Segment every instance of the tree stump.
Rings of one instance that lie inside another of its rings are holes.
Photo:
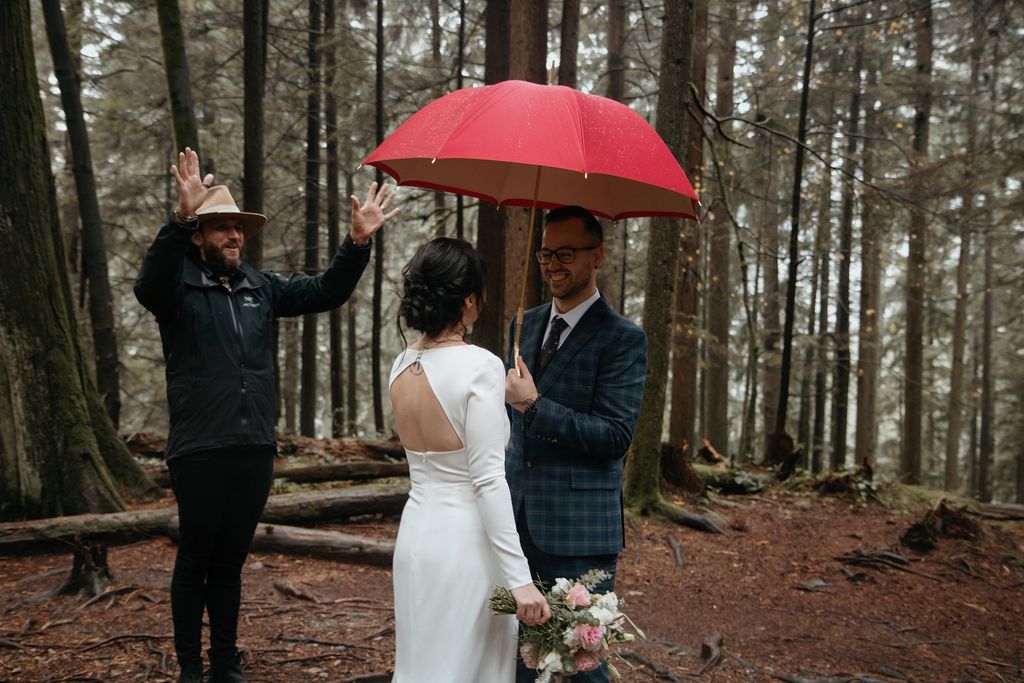
[[[94,596],[103,593],[113,580],[113,576],[109,568],[107,557],[107,549],[105,545],[99,544],[88,545],[77,542],[74,548],[73,565],[71,573],[60,587],[55,590],[53,595],[81,595]]]

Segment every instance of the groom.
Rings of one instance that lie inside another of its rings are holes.
[[[623,546],[622,483],[623,461],[632,439],[642,400],[646,368],[646,336],[641,329],[615,312],[601,296],[596,285],[597,270],[604,257],[602,227],[593,215],[582,207],[570,206],[549,211],[538,255],[542,275],[554,300],[524,313],[518,376],[512,349],[507,358],[506,401],[511,408],[512,438],[506,457],[506,470],[522,546],[533,573],[549,588],[559,576],[570,580],[594,568],[606,570],[612,578],[596,587],[597,593],[613,590],[617,555]],[[573,680],[583,683],[608,682],[606,665],[596,671],[578,674]],[[518,683],[532,683],[537,675],[520,661],[517,668]],[[513,321],[509,340],[516,332]]]

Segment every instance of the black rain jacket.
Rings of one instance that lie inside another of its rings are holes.
[[[133,290],[139,302],[157,317],[165,357],[170,426],[166,455],[167,459],[194,452],[240,446],[277,447],[274,434],[276,395],[273,366],[274,318],[327,311],[343,304],[350,296],[369,260],[370,246],[355,245],[347,236],[327,269],[315,277],[296,273],[287,278],[269,271],[259,272],[243,262],[227,287],[219,283],[212,272],[198,258],[190,239],[194,229],[171,222],[164,225],[147,253]]]

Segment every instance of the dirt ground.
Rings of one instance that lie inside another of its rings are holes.
[[[618,665],[625,681],[680,680],[696,676],[706,681],[1024,681],[1024,524],[986,522],[984,538],[975,541],[944,539],[924,557],[898,545],[901,534],[921,516],[921,509],[903,513],[875,502],[771,488],[759,495],[718,498],[711,506],[727,533],[719,537],[645,519],[627,527],[627,547],[620,558],[617,591],[628,600],[628,612],[647,634]],[[109,549],[116,591],[97,599],[40,597],[61,583],[72,563],[68,554],[0,558],[0,681],[173,681],[176,674],[171,637],[169,587],[176,546],[160,538]],[[255,552],[245,566],[240,641],[252,681],[388,681],[394,646],[391,579],[388,569]],[[912,560],[905,570],[848,566],[835,558],[858,550],[893,549]],[[325,527],[378,538],[395,539],[398,518],[371,517]],[[715,632],[722,636],[721,657],[716,664],[701,658],[701,643]],[[274,587],[275,581],[298,588],[314,600],[289,597]]]

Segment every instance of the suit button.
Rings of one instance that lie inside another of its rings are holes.
[[[527,460],[526,463],[527,468],[532,468],[533,466],[533,462],[529,460]]]

